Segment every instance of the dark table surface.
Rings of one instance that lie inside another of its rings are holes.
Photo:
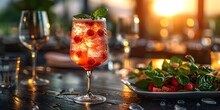
[[[47,86],[35,87],[22,86],[19,82],[22,78],[23,79],[30,77],[30,74],[19,73],[19,78],[14,89],[5,89],[1,88],[0,93],[0,110],[39,110],[57,110],[128,110],[131,103],[136,103],[142,106],[146,110],[202,110],[220,110],[220,96],[212,97],[212,99],[218,104],[207,104],[201,101],[202,97],[203,98],[207,96],[194,98],[188,97],[179,98],[174,96],[174,98],[160,98],[140,96],[134,92],[129,89],[128,87],[121,83],[119,76],[111,73],[111,72],[103,70],[94,70],[92,78],[92,90],[93,94],[103,95],[108,99],[105,103],[94,105],[83,105],[75,103],[70,99],[80,94],[85,94],[87,87],[87,83],[85,71],[80,69],[53,69],[48,71],[40,71],[38,75],[43,78],[49,79],[51,83]],[[69,93],[70,90],[74,92],[70,95],[64,95],[64,93]],[[179,102],[185,102],[184,104],[176,104]],[[65,91],[60,96],[61,91]],[[182,105],[186,108],[185,109],[181,108]]]

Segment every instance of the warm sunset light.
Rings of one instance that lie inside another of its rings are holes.
[[[183,10],[185,6],[185,2],[182,0],[155,0],[154,6],[154,10],[158,15],[167,16],[172,16],[182,11],[183,11]]]

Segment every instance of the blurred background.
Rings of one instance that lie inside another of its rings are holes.
[[[38,64],[45,64],[45,54],[49,52],[58,52],[68,54],[69,52],[69,43],[72,21],[72,16],[81,13],[90,13],[100,7],[106,7],[109,9],[109,13],[107,17],[107,26],[108,30],[110,52],[123,51],[124,47],[127,45],[124,39],[126,34],[134,33],[139,36],[129,36],[128,40],[130,49],[129,50],[129,57],[147,58],[169,58],[174,55],[176,56],[183,57],[187,54],[191,54],[198,63],[206,64],[210,64],[210,52],[212,49],[212,39],[220,37],[220,13],[219,0],[0,0],[0,55],[18,55],[25,59],[22,63],[25,64],[29,64],[29,52],[25,47],[20,44],[18,37],[18,28],[22,9],[23,10],[47,10],[49,18],[51,30],[50,39],[44,47],[39,50],[38,60]]]

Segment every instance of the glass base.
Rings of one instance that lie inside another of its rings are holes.
[[[104,96],[96,95],[92,95],[92,97],[91,98],[86,95],[82,96],[81,96],[74,98],[74,102],[76,103],[83,104],[98,104],[102,103],[106,101],[106,98]]]
[[[33,86],[44,86],[49,84],[50,82],[50,81],[46,79],[39,78],[37,79],[32,79],[22,80],[21,83],[23,85],[28,85],[26,86],[30,85],[29,86],[35,85]]]

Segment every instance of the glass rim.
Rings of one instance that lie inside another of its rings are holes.
[[[42,10],[23,10],[20,12],[46,12],[48,11]]]
[[[94,19],[88,18],[73,18],[73,21],[89,21],[87,20],[96,21],[106,21],[106,18],[101,18],[93,20]]]

